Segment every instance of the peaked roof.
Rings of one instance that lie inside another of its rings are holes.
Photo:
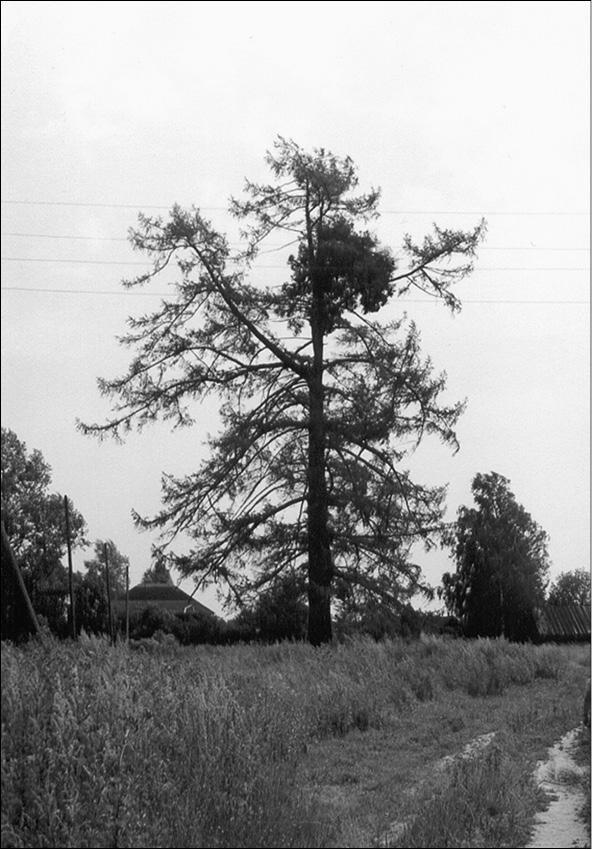
[[[129,589],[129,600],[142,600],[185,601],[188,603],[194,600],[180,588],[172,584],[158,583],[141,583]]]
[[[591,611],[589,606],[575,605],[558,605],[546,604],[537,613],[537,628],[540,636],[549,638],[580,639],[590,638],[591,632]]]
[[[144,602],[148,605],[152,603],[156,605],[160,602],[176,602],[181,603],[187,606],[191,605],[199,613],[213,615],[215,613],[194,598],[175,585],[162,583],[141,583],[129,589],[129,601]]]

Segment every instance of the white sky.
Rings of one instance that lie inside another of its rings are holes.
[[[470,484],[475,473],[494,470],[509,478],[517,498],[549,534],[553,573],[589,565],[589,244],[588,240],[589,10],[588,2],[115,2],[6,2],[2,6],[2,424],[42,453],[53,470],[52,488],[68,494],[87,520],[91,539],[110,537],[131,560],[132,582],[149,566],[151,538],[132,527],[130,508],[149,515],[160,507],[160,472],[188,473],[198,465],[201,439],[216,425],[209,408],[202,409],[197,429],[173,433],[163,424],[129,438],[123,447],[82,437],[74,430],[74,419],[104,420],[109,406],[96,389],[96,376],[112,377],[124,371],[130,356],[115,342],[128,314],[150,309],[155,297],[122,292],[118,280],[139,271],[126,263],[140,261],[123,240],[139,209],[196,203],[223,229],[232,228],[224,211],[229,195],[240,194],[244,177],[268,180],[262,157],[278,132],[307,148],[320,145],[357,162],[362,187],[382,186],[382,216],[375,230],[396,250],[407,230],[419,238],[435,221],[442,226],[472,227],[484,214],[490,229],[475,274],[456,291],[466,301],[462,315],[452,318],[442,305],[410,302],[405,309],[422,331],[423,349],[449,377],[449,399],[468,398],[469,406],[458,428],[462,450],[455,456],[437,443],[426,444],[409,464],[421,482],[449,484],[449,520],[471,499]],[[450,567],[445,552],[416,555],[432,584]],[[265,283],[284,278],[281,268],[259,270]],[[281,258],[271,253],[260,265],[278,265]],[[76,569],[91,554],[75,554]],[[214,593],[199,597],[216,608]]]

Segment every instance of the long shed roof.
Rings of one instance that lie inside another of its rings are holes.
[[[552,639],[577,640],[590,639],[591,631],[591,611],[589,606],[575,605],[556,605],[546,604],[537,613],[537,628],[540,638]]]

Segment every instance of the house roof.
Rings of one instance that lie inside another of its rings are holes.
[[[589,639],[591,634],[591,611],[589,606],[575,605],[555,605],[547,604],[537,611],[537,630],[541,638],[556,639]]]
[[[215,616],[213,611],[175,585],[162,583],[141,583],[129,589],[129,598],[130,602],[139,603],[143,603],[147,606],[162,603],[178,603],[179,605],[192,606],[195,612]],[[123,595],[121,600],[125,600],[125,595]]]

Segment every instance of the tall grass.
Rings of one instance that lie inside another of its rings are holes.
[[[296,766],[305,749],[324,737],[381,726],[444,691],[459,690],[472,695],[500,694],[511,684],[526,684],[540,677],[585,678],[585,668],[570,662],[565,648],[510,645],[504,641],[445,641],[434,639],[415,643],[358,641],[339,646],[316,649],[300,644],[195,648],[153,643],[136,652],[95,639],[78,644],[41,643],[21,648],[5,645],[2,656],[2,847],[321,847],[330,841],[331,827],[311,800],[296,787]]]
[[[454,760],[434,793],[427,794],[418,807],[416,816],[397,837],[395,846],[407,848],[424,848],[503,847],[524,846],[529,836],[525,812],[535,810],[537,803],[537,790],[532,781],[530,772],[521,768],[508,756],[508,742],[497,739],[473,757]]]

